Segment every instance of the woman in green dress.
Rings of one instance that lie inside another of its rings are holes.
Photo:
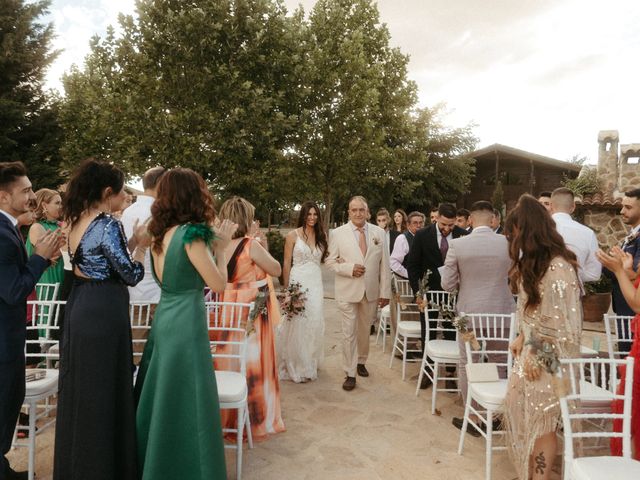
[[[62,202],[60,194],[53,190],[44,188],[39,190],[35,193],[36,201],[35,215],[37,221],[31,226],[26,243],[27,252],[29,256],[33,254],[34,250],[33,246],[48,230],[55,231],[60,228],[59,223],[62,211]],[[64,266],[61,258],[57,261],[52,261],[51,266],[47,268],[40,278],[38,283],[61,284],[64,276]],[[41,292],[37,291],[38,300],[55,300],[58,298],[53,298],[53,290],[45,296],[48,298],[43,298]]]
[[[138,461],[143,480],[180,479],[198,480],[227,479],[218,397],[209,343],[203,292],[205,284],[214,292],[224,292],[227,278],[225,248],[238,225],[224,221],[213,234],[212,226],[215,215],[212,199],[202,178],[190,169],[176,168],[166,173],[159,182],[157,198],[152,207],[152,216],[148,229],[153,238],[152,249],[152,267],[154,275],[161,288],[161,298],[155,313],[153,325],[142,358],[136,384]]]

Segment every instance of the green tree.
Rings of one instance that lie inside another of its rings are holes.
[[[117,39],[111,29],[104,40],[94,39],[85,68],[73,70],[64,80],[67,100],[64,110],[64,126],[72,134],[65,148],[69,159],[98,153],[119,163],[132,173],[140,173],[153,164],[186,166],[200,172],[221,195],[240,194],[263,206],[275,208],[282,202],[292,199],[296,191],[285,152],[294,134],[298,116],[296,67],[301,63],[296,52],[299,17],[288,17],[281,3],[268,0],[246,0],[186,3],[174,0],[144,0],[138,3],[137,17],[119,17],[123,35]]]
[[[28,168],[35,187],[56,187],[59,183],[59,167],[61,159],[59,149],[62,139],[62,131],[58,123],[58,102],[52,95],[44,93],[43,86],[45,70],[58,53],[51,50],[51,41],[53,34],[52,24],[43,23],[40,19],[47,14],[50,0],[41,0],[27,3],[23,0],[3,0],[0,4],[0,157],[3,161],[14,160],[23,160]]]

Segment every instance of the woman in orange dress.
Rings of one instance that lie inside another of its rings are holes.
[[[233,197],[222,205],[219,215],[221,220],[227,219],[238,224],[238,229],[226,250],[228,281],[226,289],[219,297],[220,301],[248,303],[256,302],[256,309],[260,312],[254,320],[254,330],[249,334],[246,355],[246,369],[248,388],[248,406],[253,440],[263,440],[269,434],[277,433],[286,430],[281,416],[280,395],[275,347],[275,328],[280,320],[279,308],[275,297],[271,276],[280,276],[281,267],[278,261],[273,258],[259,241],[249,235],[252,228],[255,209],[252,204],[240,197]],[[221,415],[223,428],[235,428],[237,420],[237,410],[221,410]],[[228,361],[219,357],[215,362],[215,369],[224,370]],[[248,319],[243,319],[245,326]]]

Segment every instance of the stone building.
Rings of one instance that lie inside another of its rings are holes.
[[[621,205],[621,201],[625,191],[640,187],[640,176],[638,160],[640,156],[640,144],[625,144],[619,145],[619,136],[618,131],[613,130],[599,131],[598,140],[598,157],[597,174],[603,189],[595,194],[587,195],[579,202],[576,214],[584,223],[595,231],[600,245],[604,247],[609,247],[619,244],[628,233],[628,229],[622,222],[619,215]]]
[[[504,203],[507,212],[513,208],[523,193],[529,193],[536,196],[543,191],[551,191],[560,186],[565,179],[577,177],[581,169],[579,165],[559,160],[500,144],[494,144],[476,151],[469,155],[475,160],[475,174],[471,182],[467,193],[459,197],[457,203],[458,207],[470,208],[473,203],[479,200],[491,200],[498,179],[502,183]]]

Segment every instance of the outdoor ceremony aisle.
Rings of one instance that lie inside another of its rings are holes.
[[[443,416],[431,416],[430,411],[430,389],[421,392],[420,398],[415,396],[415,380],[403,382],[400,377],[400,364],[397,360],[393,369],[388,368],[389,348],[383,356],[380,346],[371,345],[370,358],[367,364],[371,377],[357,379],[357,388],[351,392],[342,391],[343,375],[341,371],[341,331],[335,303],[332,299],[325,299],[326,331],[326,358],[317,381],[305,384],[281,383],[282,410],[287,431],[255,445],[254,450],[244,450],[243,480],[399,480],[403,479],[466,480],[484,478],[484,439],[467,436],[464,456],[456,455],[460,432],[451,425],[451,417],[462,416],[462,406],[455,404],[453,396],[439,393],[438,404]],[[52,472],[53,430],[38,436],[37,472],[39,480],[50,480]],[[494,480],[512,480],[516,475],[504,451],[494,454]],[[10,453],[11,464],[19,469],[26,469],[27,449],[18,449]],[[228,450],[227,463],[230,480],[234,479],[235,454]],[[408,367],[408,378],[417,375],[417,364]]]

